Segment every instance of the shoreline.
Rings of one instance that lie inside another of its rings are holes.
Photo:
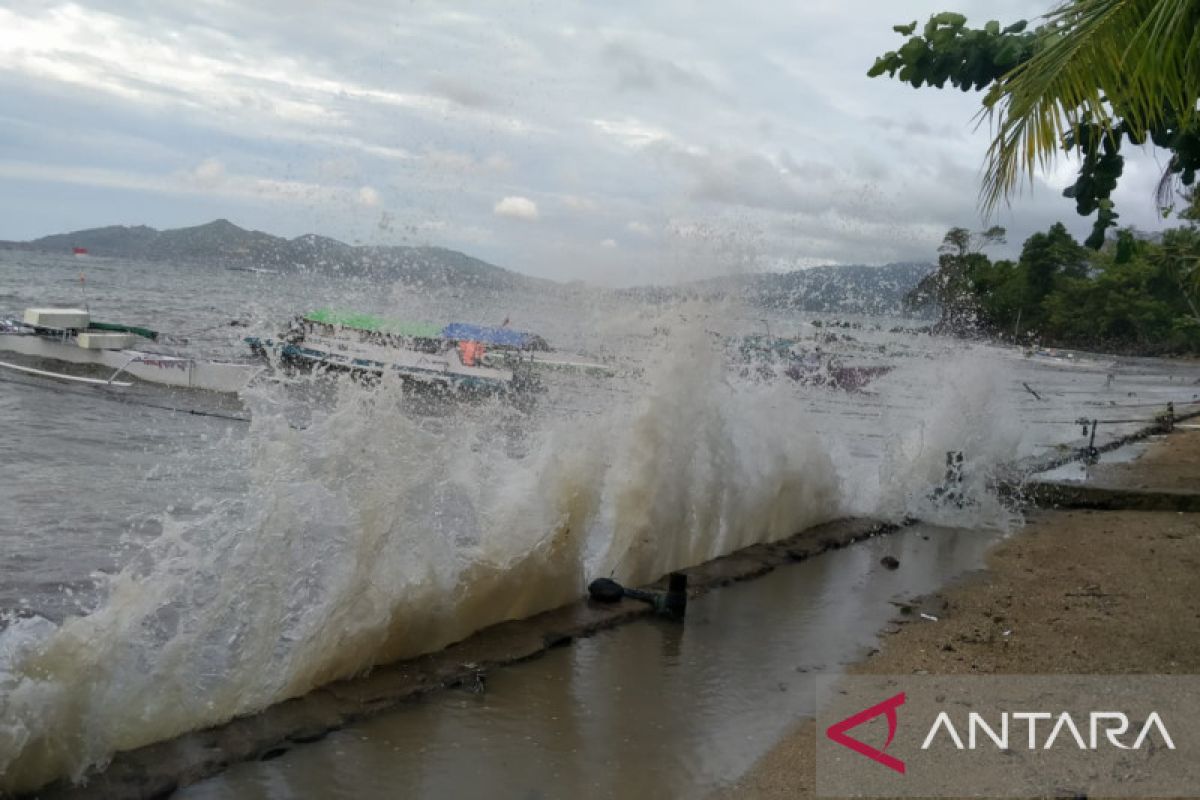
[[[1200,674],[1200,593],[1195,592],[1200,572],[1200,514],[1170,510],[1032,510],[1024,527],[996,545],[987,556],[987,570],[926,598],[923,604],[939,608],[936,622],[901,614],[885,635],[878,650],[849,669],[851,675],[1077,674]],[[819,732],[811,718],[799,722],[734,783],[713,793],[711,800],[796,798],[815,797],[815,748]],[[1088,484],[1122,491],[1200,493],[1200,430],[1180,431],[1155,444],[1137,462],[1096,466]]]
[[[21,786],[12,796],[46,800],[68,798],[127,798],[166,797],[175,790],[207,778],[239,762],[275,758],[294,747],[315,742],[354,723],[430,694],[472,683],[493,670],[541,656],[552,648],[570,645],[573,640],[655,615],[649,603],[625,599],[608,605],[584,599],[525,618],[496,623],[438,651],[376,667],[359,676],[330,683],[248,715],[131,750],[117,752],[103,769],[88,772],[82,785],[61,778],[37,788]],[[876,519],[848,518],[822,523],[776,542],[753,545],[682,571],[689,577],[688,594],[690,599],[733,583],[757,578],[778,568],[868,539],[899,531],[903,526]],[[658,591],[667,589],[667,576],[641,588]]]
[[[38,789],[20,788],[41,797],[131,797],[160,796],[214,774],[239,761],[274,758],[294,746],[318,740],[333,731],[411,700],[474,680],[477,675],[502,666],[537,657],[549,649],[653,613],[649,606],[631,601],[601,607],[583,600],[527,618],[500,623],[435,653],[374,668],[366,675],[325,685],[302,696],[280,702],[257,713],[115,755],[105,769],[90,773],[85,784],[77,787],[60,780]],[[845,519],[818,525],[775,543],[755,545],[686,570],[691,580],[689,595],[693,597],[728,583],[755,578],[775,568],[898,529],[895,524],[869,519]],[[1157,424],[1104,446],[1105,450],[1164,430]],[[1045,469],[1044,457],[1020,463],[1021,469]],[[1047,457],[1056,464],[1072,457],[1060,453]],[[644,588],[665,589],[665,578]]]

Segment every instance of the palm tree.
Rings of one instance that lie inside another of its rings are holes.
[[[1135,144],[1145,140],[1149,133],[1165,126],[1192,130],[1198,123],[1197,99],[1200,94],[1200,0],[1072,0],[1050,12],[1035,54],[996,83],[985,98],[983,114],[991,120],[996,135],[989,149],[980,199],[989,211],[1014,190],[1023,176],[1031,181],[1034,170],[1049,165],[1068,135],[1079,137],[1080,126],[1098,124],[1107,137],[1120,136],[1114,130],[1119,122]]]

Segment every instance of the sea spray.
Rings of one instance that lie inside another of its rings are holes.
[[[244,498],[220,502],[203,518],[165,519],[163,534],[144,557],[114,577],[100,609],[56,627],[30,619],[0,634],[0,789],[27,791],[64,774],[77,780],[112,754],[245,714],[378,663],[439,648],[488,624],[559,605],[579,595],[588,577],[606,573],[636,583],[758,541],[779,538],[841,512],[838,472],[812,432],[812,419],[786,382],[736,383],[722,378],[720,350],[701,329],[684,326],[662,340],[646,363],[646,389],[592,415],[538,416],[515,447],[495,420],[509,412],[496,405],[465,406],[437,418],[408,414],[405,396],[388,382],[372,390],[344,381],[331,408],[310,410],[303,425],[291,424],[269,384],[246,397],[255,415],[246,440],[249,488]]]
[[[609,469],[603,471],[602,529],[596,541],[609,543],[593,571],[597,574],[617,574],[626,582],[648,581],[677,566],[697,563],[757,542],[780,538],[840,512],[839,482],[835,468],[812,433],[811,419],[785,382],[761,383],[731,382],[725,378],[720,359],[714,356],[712,340],[696,327],[688,327],[676,334],[663,363],[627,425],[615,428]]]
[[[892,407],[885,409],[882,429],[890,431],[879,467],[879,496],[872,501],[877,513],[892,517],[911,516],[942,524],[969,527],[1004,527],[1016,521],[1013,513],[1002,504],[992,487],[993,469],[1018,457],[1028,428],[1020,422],[1010,392],[1012,378],[1006,361],[993,349],[958,347],[940,358],[914,363],[902,377],[923,396],[923,401],[905,408]]]

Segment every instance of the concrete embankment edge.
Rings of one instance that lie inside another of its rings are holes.
[[[125,800],[165,797],[179,788],[211,776],[238,762],[271,759],[294,747],[315,741],[356,721],[395,708],[401,704],[475,679],[477,674],[533,658],[552,648],[653,614],[649,605],[629,599],[607,606],[583,600],[527,618],[496,624],[440,651],[398,663],[377,667],[363,676],[326,685],[303,696],[276,704],[258,713],[116,755],[103,771],[89,776],[84,786],[58,782],[30,795],[45,799],[90,798]],[[755,545],[685,570],[689,578],[689,596],[696,596],[731,583],[759,577],[780,566],[899,529],[899,525],[872,519],[841,519],[811,528],[781,541]],[[665,589],[665,578],[644,588]]]

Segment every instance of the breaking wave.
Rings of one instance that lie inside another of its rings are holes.
[[[852,465],[838,431],[827,429],[788,381],[731,381],[707,333],[684,329],[659,343],[646,361],[643,387],[590,412],[520,414],[497,404],[470,405],[442,415],[409,414],[410,399],[388,384],[371,389],[341,383],[331,404],[310,411],[303,425],[290,424],[282,389],[268,385],[246,394],[254,422],[213,449],[245,467],[245,496],[212,502],[203,515],[165,515],[162,536],[111,581],[97,611],[56,625],[38,618],[19,621],[0,634],[0,789],[25,792],[63,775],[78,780],[116,753],[245,714],[386,661],[435,650],[492,623],[555,607],[578,597],[591,577],[607,574],[634,585],[755,543],[777,539],[853,510],[903,514],[940,475],[944,453],[968,431],[978,431],[975,453],[1007,455],[1009,438],[995,433],[996,395],[978,375],[943,364],[939,392],[947,406],[922,405],[921,420],[892,420],[883,458]]]

